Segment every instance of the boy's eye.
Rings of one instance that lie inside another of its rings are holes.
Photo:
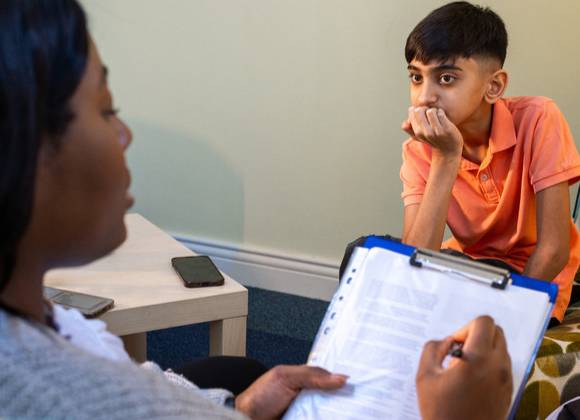
[[[446,74],[440,76],[440,83],[446,85],[451,84],[454,80],[455,82],[456,77],[452,75]]]
[[[420,74],[410,74],[409,77],[412,83],[420,83],[422,79]]]

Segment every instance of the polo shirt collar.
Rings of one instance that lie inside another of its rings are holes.
[[[512,115],[503,99],[501,99],[493,105],[492,126],[489,141],[489,154],[491,155],[508,149],[516,145],[516,135],[514,123]],[[480,165],[474,163],[465,159],[462,157],[460,165],[460,170],[477,170],[481,169]]]
[[[516,135],[514,123],[512,115],[506,105],[504,100],[501,99],[493,105],[493,109],[492,126],[489,141],[490,152],[493,154],[510,148],[516,145]]]

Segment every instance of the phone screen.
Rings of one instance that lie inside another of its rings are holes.
[[[52,300],[55,302],[62,305],[88,310],[103,302],[103,298],[86,295],[63,292]]]
[[[45,286],[43,291],[44,297],[52,302],[68,308],[75,308],[88,318],[93,318],[112,308],[115,302],[112,299],[103,297],[68,291]]]
[[[172,264],[174,268],[183,280],[186,287],[195,287],[216,286],[224,284],[224,278],[208,256],[192,256],[190,257],[178,257],[172,258]]]

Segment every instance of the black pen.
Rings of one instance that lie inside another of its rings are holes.
[[[449,356],[453,357],[460,358],[463,356],[463,352],[462,347],[463,349],[463,343],[461,342],[454,341],[452,344],[448,353]]]

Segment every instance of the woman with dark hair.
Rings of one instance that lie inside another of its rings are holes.
[[[105,255],[122,243],[126,235],[123,217],[133,200],[128,191],[130,179],[123,154],[133,139],[128,128],[117,116],[107,84],[107,72],[88,34],[84,12],[74,0],[1,0],[0,6],[0,416],[53,417],[165,417],[178,415],[225,418],[235,416],[233,411],[220,408],[204,398],[194,387],[181,387],[173,385],[160,372],[146,371],[129,361],[95,356],[59,335],[58,314],[63,314],[62,308],[53,308],[43,299],[42,284],[44,274],[49,268],[83,264]],[[238,407],[250,414],[257,403],[266,415],[277,415],[285,409],[290,398],[303,386],[334,388],[344,384],[344,378],[308,367],[283,367],[267,374],[241,396]],[[292,390],[288,393],[288,381],[292,381]],[[263,405],[263,396],[272,403]]]
[[[0,0],[0,417],[51,418],[242,418],[241,414],[210,401],[191,383],[181,386],[172,383],[161,372],[144,369],[130,361],[81,345],[59,330],[63,308],[50,306],[43,298],[43,278],[50,268],[84,264],[109,253],[125,240],[124,214],[134,201],[128,192],[130,178],[123,154],[132,141],[131,131],[117,116],[107,84],[107,72],[87,31],[85,14],[75,0]],[[470,355],[470,348],[477,349],[478,357],[453,369],[441,370],[441,364],[451,339],[430,343],[424,351],[418,378],[418,389],[422,411],[427,418],[434,418],[443,408],[448,418],[461,418],[476,406],[486,414],[503,414],[509,402],[509,372],[509,360],[501,332],[489,318],[477,319],[463,334],[465,354]],[[253,418],[278,418],[302,388],[337,389],[345,383],[346,378],[311,366],[279,366],[262,375],[235,399],[235,409]],[[72,320],[66,321],[91,329],[86,320]],[[477,366],[485,368],[476,375],[471,375]]]

